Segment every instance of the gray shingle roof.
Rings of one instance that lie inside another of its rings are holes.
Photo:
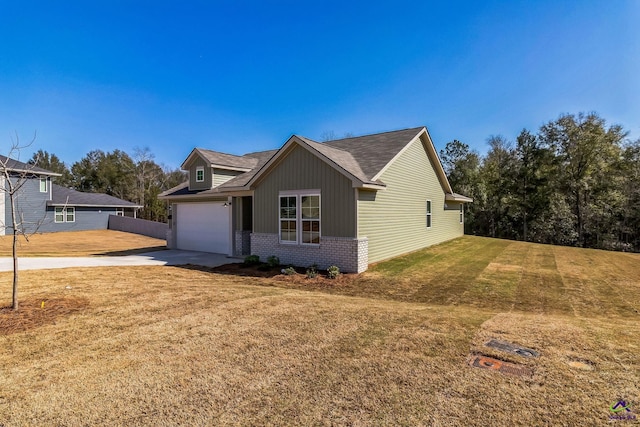
[[[380,172],[424,127],[413,128],[357,137],[347,138],[325,142],[322,144],[349,152],[356,161],[365,175],[370,180]]]
[[[2,170],[6,167],[8,171],[23,172],[28,172],[37,175],[60,176],[60,174],[26,163],[1,155],[0,156],[0,170]]]
[[[294,136],[338,166],[364,183],[383,185],[382,182],[373,180],[396,155],[424,129],[424,127],[412,128],[356,137],[347,138],[320,143],[305,137]],[[239,175],[219,186],[212,189],[196,191],[188,189],[187,182],[163,193],[162,196],[199,195],[222,193],[232,188],[242,187],[248,184],[251,180],[272,157],[281,150],[272,150],[247,154],[243,156],[236,156],[209,150],[197,149],[210,163],[238,167],[245,167],[252,165],[251,170]]]
[[[216,151],[199,148],[195,149],[208,161],[212,164],[221,166],[234,167],[245,169],[253,169],[256,165],[257,159],[247,156],[240,156],[218,152]]]
[[[86,206],[105,207],[141,207],[134,203],[117,198],[106,194],[98,193],[87,193],[60,186],[56,184],[52,184],[52,200],[47,204],[52,205]]]

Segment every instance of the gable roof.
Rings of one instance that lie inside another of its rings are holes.
[[[35,175],[56,176],[61,176],[61,174],[50,171],[36,166],[31,164],[26,163],[1,155],[0,156],[0,170],[6,169],[11,172],[24,173]]]
[[[87,193],[60,186],[56,184],[52,184],[52,200],[46,203],[50,206],[72,206],[95,207],[121,207],[140,208],[143,206],[102,193]]]
[[[353,181],[356,186],[364,188],[382,189],[386,186],[379,178],[389,165],[411,145],[418,137],[424,145],[444,191],[450,200],[465,202],[473,199],[453,193],[430,136],[425,126],[356,137],[345,138],[321,143],[302,136],[292,135],[280,149],[246,154],[242,156],[238,156],[196,148],[183,163],[183,167],[191,161],[194,155],[199,155],[215,167],[225,166],[231,168],[250,168],[243,173],[216,187],[205,190],[189,190],[187,182],[162,193],[159,197],[164,198],[176,196],[213,195],[228,192],[250,190],[255,183],[278,163],[281,158],[286,155],[294,144],[301,146],[320,158]]]
[[[211,167],[216,167],[226,169],[238,170],[247,172],[251,170],[255,167],[257,162],[255,158],[249,157],[248,155],[240,156],[199,148],[194,148],[186,160],[182,163],[181,168],[185,169],[192,160],[197,156],[199,156],[211,165]]]

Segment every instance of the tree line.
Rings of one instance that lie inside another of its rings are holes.
[[[167,207],[165,202],[158,200],[157,196],[162,192],[186,181],[186,174],[178,169],[170,169],[155,162],[154,156],[147,147],[141,149],[136,147],[132,156],[123,151],[117,149],[111,152],[105,152],[101,150],[90,151],[80,160],[74,163],[69,167],[55,155],[39,149],[29,160],[31,164],[62,175],[54,179],[56,184],[85,192],[105,193],[109,195],[133,202],[144,207],[138,211],[137,217],[154,221],[167,222]]]
[[[597,113],[563,114],[557,119],[542,125],[536,134],[524,128],[513,143],[502,136],[488,137],[489,151],[483,157],[458,140],[450,141],[440,153],[444,169],[454,190],[474,199],[466,208],[465,233],[493,237],[561,245],[640,252],[640,139],[633,141],[627,139],[628,133],[620,125],[609,125]]]

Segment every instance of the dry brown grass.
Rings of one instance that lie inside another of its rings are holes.
[[[109,230],[91,230],[89,231],[81,231],[35,234],[29,237],[28,241],[21,235],[19,239],[18,256],[23,257],[76,256],[115,255],[122,255],[162,249],[166,249],[166,241],[136,234]],[[12,256],[12,236],[0,236],[0,256]]]
[[[638,256],[467,238],[414,254],[414,264],[400,259],[409,279],[392,264],[382,264],[358,280],[331,287],[303,287],[269,278],[244,277],[175,267],[120,267],[22,272],[22,296],[37,305],[43,300],[84,301],[84,307],[31,329],[0,336],[0,424],[6,425],[455,425],[608,425],[609,405],[620,397],[639,405],[640,358],[640,324],[638,316]],[[533,378],[519,378],[466,366],[468,355],[480,353],[532,367]],[[489,338],[511,341],[541,352],[539,359],[524,359],[484,347]],[[9,301],[10,273],[0,274],[0,301]],[[460,249],[465,254],[458,265],[449,258]],[[385,288],[367,298],[376,281]],[[437,282],[437,291],[428,292],[428,284]]]

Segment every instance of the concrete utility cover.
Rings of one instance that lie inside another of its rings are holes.
[[[524,347],[519,346],[519,345],[503,341],[493,339],[485,344],[485,346],[503,351],[509,353],[514,354],[528,358],[537,358],[539,355],[539,353],[532,349]]]
[[[497,371],[504,374],[516,376],[533,376],[533,370],[528,367],[507,362],[482,355],[473,355],[469,360],[469,365],[473,367]]]

